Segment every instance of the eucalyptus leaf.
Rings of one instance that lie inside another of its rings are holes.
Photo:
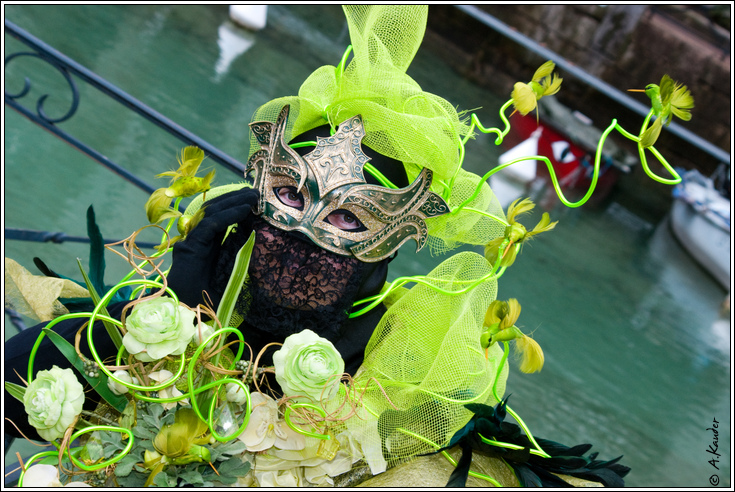
[[[103,458],[105,453],[104,448],[100,440],[96,439],[89,439],[84,446],[81,456],[82,460],[87,459],[93,462],[95,462]]]
[[[155,451],[152,440],[138,440],[139,444],[143,450],[154,451]]]
[[[177,477],[169,475],[167,470],[156,475],[153,481],[153,485],[160,487],[175,487],[177,484]]]
[[[224,484],[233,484],[238,478],[243,477],[249,473],[251,466],[249,462],[244,462],[237,457],[234,457],[221,463],[217,469],[218,475],[217,480]]]
[[[221,474],[228,474],[237,473],[237,475],[232,476],[243,476],[249,472],[250,466],[250,462],[243,462],[240,458],[235,457],[222,463],[218,468],[218,472]]]
[[[243,442],[238,439],[233,439],[232,441],[218,445],[220,446],[213,447],[211,455],[212,457],[212,461],[219,460],[224,460],[228,459],[228,456],[233,456],[242,454],[247,450],[247,446]]]
[[[116,477],[116,482],[120,487],[131,488],[139,488],[143,486],[145,482],[148,475],[148,470],[145,470],[145,473],[142,473],[136,470],[136,466],[131,473],[125,477]]]
[[[87,374],[84,368],[84,363],[77,353],[75,347],[63,337],[52,330],[44,327],[42,331],[53,343],[56,347],[82,375],[97,393],[108,403],[121,413],[128,404],[127,398],[122,395],[115,395],[109,388],[107,384],[107,376],[101,371],[98,377],[92,377]]]
[[[136,437],[142,439],[150,440],[154,439],[158,431],[155,429],[151,430],[150,426],[143,425],[142,421],[139,419],[138,423],[134,429],[133,432]]]
[[[160,420],[164,412],[164,409],[162,405],[158,403],[148,403],[147,410],[144,415],[148,415],[152,417],[157,421],[161,421]]]
[[[178,478],[182,479],[187,483],[193,485],[203,485],[204,481],[201,473],[196,470],[186,470],[179,473]]]
[[[128,475],[132,472],[134,466],[137,462],[141,461],[139,456],[135,455],[131,452],[120,460],[117,464],[115,468],[115,475],[119,477],[124,477]]]
[[[134,427],[136,423],[136,400],[130,400],[124,410],[121,414],[118,422],[120,426],[125,428],[130,429]]]
[[[241,475],[235,475],[221,474],[215,478],[220,483],[224,485],[231,485],[237,482]],[[243,476],[247,474],[246,472],[245,474],[241,476]]]
[[[153,416],[143,413],[142,416],[143,421],[150,427],[159,428],[161,426],[159,417]]]
[[[175,412],[168,412],[160,418],[160,427],[162,427],[165,425],[169,425],[175,422],[175,416],[176,416]]]

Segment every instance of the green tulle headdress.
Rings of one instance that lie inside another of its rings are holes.
[[[297,95],[275,99],[261,106],[251,120],[275,122],[284,105],[290,105],[290,116],[284,137],[285,141],[314,128],[328,124],[333,128],[351,117],[361,115],[364,122],[366,135],[362,143],[374,151],[399,161],[411,181],[426,167],[434,174],[432,190],[442,196],[453,210],[467,200],[479,187],[480,191],[466,207],[482,211],[485,215],[465,210],[427,220],[431,252],[441,253],[463,244],[483,245],[502,234],[505,226],[503,211],[490,189],[479,176],[461,169],[461,142],[470,136],[471,126],[447,99],[425,91],[406,72],[423,39],[428,11],[428,6],[355,5],[343,7],[348,23],[352,45],[338,66],[323,66],[314,71],[302,84]],[[256,138],[251,137],[251,156],[259,148]]]

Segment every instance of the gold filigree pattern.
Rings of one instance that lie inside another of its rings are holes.
[[[402,189],[392,189],[366,183],[362,169],[370,159],[361,149],[361,142],[365,134],[361,116],[357,115],[340,124],[337,132],[329,137],[317,137],[317,145],[314,150],[302,157],[285,142],[283,137],[288,119],[289,106],[284,106],[275,124],[264,122],[251,123],[251,127],[261,148],[249,161],[247,170],[255,172],[255,185],[261,194],[259,213],[266,222],[283,230],[302,232],[323,249],[347,256],[354,256],[363,262],[376,262],[387,258],[409,239],[416,240],[418,252],[425,244],[429,233],[424,219],[448,213],[450,208],[441,197],[431,191],[432,171],[424,169],[412,184]],[[355,230],[340,229],[329,221],[330,214],[346,210],[358,219],[362,227]],[[300,194],[303,200],[302,207],[294,208],[278,199],[275,189],[283,186],[291,186]]]

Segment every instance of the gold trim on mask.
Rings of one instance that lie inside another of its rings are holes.
[[[283,230],[302,232],[322,248],[342,255],[353,256],[364,262],[376,262],[387,258],[409,239],[417,241],[417,252],[425,245],[429,233],[424,219],[449,213],[449,207],[441,197],[430,190],[432,174],[426,167],[411,185],[401,189],[392,189],[366,183],[362,168],[371,159],[362,151],[361,142],[365,132],[360,114],[341,123],[336,134],[325,138],[317,137],[317,147],[303,158],[285,142],[283,137],[288,118],[289,106],[285,105],[275,124],[268,122],[252,122],[250,126],[261,147],[249,160],[246,173],[254,171],[254,185],[260,192],[259,213],[266,222]],[[330,214],[346,210],[361,222],[362,228],[347,230],[337,227],[328,220]],[[294,188],[303,198],[302,206],[297,209],[282,202],[275,192],[281,187]]]

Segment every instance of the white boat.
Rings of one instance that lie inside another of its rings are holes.
[[[674,200],[670,215],[671,228],[675,236],[692,257],[724,287],[729,291],[731,284],[731,238],[730,229],[731,203],[729,198],[715,188],[714,181],[695,170],[683,174],[681,183],[675,187],[673,192]],[[719,188],[723,191],[729,190],[730,182],[728,167],[724,185]]]
[[[255,31],[261,30],[266,26],[267,18],[267,5],[253,5],[249,4],[245,5],[240,4],[236,5],[230,5],[229,10],[230,17],[233,22],[246,28]]]

